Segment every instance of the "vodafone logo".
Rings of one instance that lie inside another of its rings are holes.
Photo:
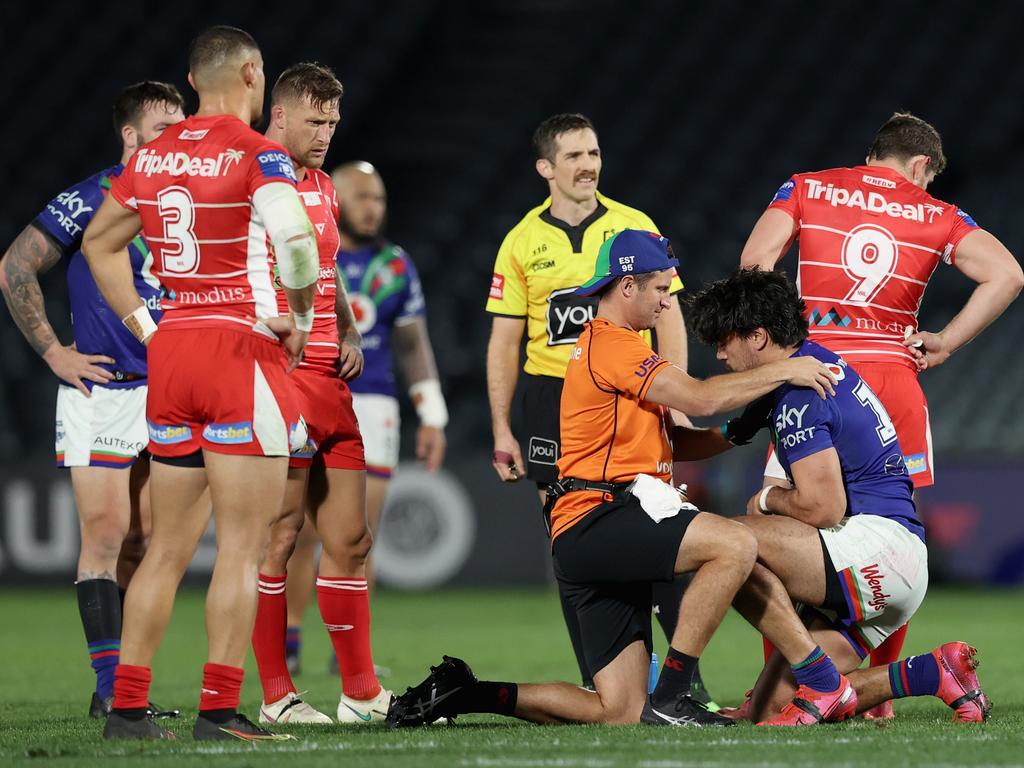
[[[843,366],[837,363],[826,363],[825,366],[828,370],[836,376],[837,381],[842,381],[845,377],[845,370]]]
[[[366,334],[375,326],[377,318],[377,311],[375,303],[366,295],[359,293],[349,293],[349,301],[355,321],[357,330],[362,334]]]

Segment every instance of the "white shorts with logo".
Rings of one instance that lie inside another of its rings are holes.
[[[77,388],[61,384],[58,390],[56,409],[56,461],[58,467],[77,467],[92,466],[114,468],[129,468],[148,443],[149,437],[146,419],[146,400],[148,387],[144,385],[128,388],[112,388],[93,386],[90,397],[86,397]]]
[[[836,527],[821,530],[820,534],[835,567],[847,605],[849,618],[839,621],[840,630],[862,657],[875,648],[908,621],[922,603],[928,587],[927,547],[919,538],[893,519],[876,515],[860,514],[844,518]]]
[[[398,463],[400,438],[400,426],[399,405],[396,398],[385,395],[352,392],[352,401],[364,447],[367,474],[389,479]]]

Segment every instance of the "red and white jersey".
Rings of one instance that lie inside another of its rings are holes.
[[[805,303],[812,339],[852,362],[898,362],[917,369],[902,342],[907,328],[917,331],[917,316],[926,286],[939,261],[954,264],[956,249],[962,238],[978,227],[971,217],[957,207],[936,199],[894,170],[878,166],[860,166],[795,175],[779,189],[769,207],[787,212],[798,225],[799,248],[798,285]]]
[[[194,116],[165,130],[161,136],[139,149],[112,185],[111,194],[121,205],[141,214],[143,233],[153,255],[152,272],[164,286],[162,327],[216,327],[252,330],[277,339],[269,330],[247,318],[277,316],[278,308],[268,257],[267,230],[252,205],[252,196],[261,186],[276,182],[295,184],[294,168],[284,148],[256,132],[234,115]]]
[[[340,238],[337,224],[339,207],[336,191],[329,176],[321,170],[307,170],[304,177],[297,185],[298,191],[314,229],[319,253],[319,272],[314,295],[314,323],[300,368],[330,375],[336,375],[340,349],[336,310],[336,256],[340,246]],[[274,264],[274,284],[277,290],[278,310],[282,315],[289,312],[286,296],[278,278],[278,272]],[[271,257],[273,265],[273,253],[271,248]]]

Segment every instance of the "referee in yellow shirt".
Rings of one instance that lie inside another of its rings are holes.
[[[556,463],[560,455],[559,404],[569,356],[585,324],[595,317],[596,299],[573,296],[575,289],[592,277],[599,248],[605,240],[624,228],[658,232],[652,220],[644,213],[603,196],[597,190],[603,160],[593,122],[581,114],[557,114],[543,121],[532,136],[538,174],[547,181],[550,197],[529,212],[505,237],[497,255],[486,309],[492,316],[492,329],[487,352],[487,376],[494,442],[494,468],[501,479],[512,483],[524,476],[537,484],[542,505],[548,484],[558,480]],[[654,339],[645,338],[664,357],[686,370],[686,331],[676,297],[672,297],[675,310],[663,312],[654,330]],[[524,384],[522,388],[526,457],[511,429],[510,412],[519,374],[520,347],[525,330],[527,338]],[[669,584],[664,595],[655,595],[659,621],[670,639],[677,619],[682,586]],[[579,644],[579,625],[574,611],[563,595],[561,605],[585,686],[593,684]],[[677,276],[672,283],[673,294],[683,289]],[[697,683],[702,700],[707,698],[702,682]]]

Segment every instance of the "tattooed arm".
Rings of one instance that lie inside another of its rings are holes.
[[[58,340],[46,315],[45,306],[38,276],[52,268],[62,257],[59,246],[34,225],[29,225],[20,233],[0,261],[0,288],[12,316],[25,338],[58,377],[79,389],[88,397],[89,391],[82,379],[104,384],[113,378],[109,372],[99,367],[97,363],[114,364],[114,359],[101,355],[86,355],[78,353],[73,344],[65,347]]]

